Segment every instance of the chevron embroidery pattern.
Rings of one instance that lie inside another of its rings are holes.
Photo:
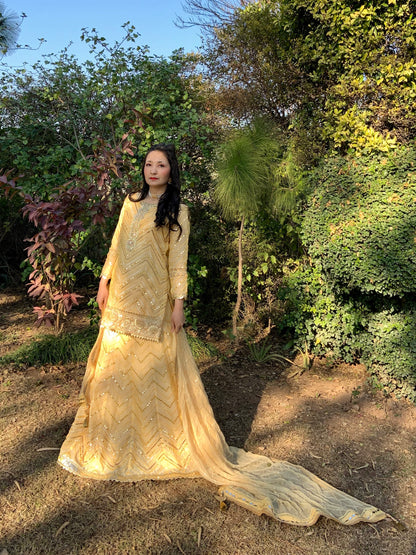
[[[123,481],[133,481],[148,478],[157,479],[185,476],[197,476],[197,471],[192,466],[189,449],[181,421],[177,400],[177,387],[174,362],[171,349],[164,350],[161,343],[151,342],[149,350],[148,342],[104,329],[97,340],[101,342],[98,359],[95,367],[91,369],[94,375],[88,390],[89,404],[82,404],[62,450],[73,463],[73,470],[78,474],[99,479],[113,479]]]

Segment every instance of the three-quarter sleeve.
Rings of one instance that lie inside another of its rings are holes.
[[[122,207],[117,225],[114,233],[112,238],[111,245],[101,272],[101,277],[110,280],[111,278],[113,269],[117,259],[118,253],[118,246],[125,208],[128,201],[128,196],[124,202]]]
[[[170,243],[168,259],[168,266],[170,281],[170,291],[172,299],[182,299],[186,298],[187,292],[187,268],[188,244],[190,228],[188,207],[181,204],[178,221],[182,228],[182,232],[179,238],[179,231],[170,231]]]

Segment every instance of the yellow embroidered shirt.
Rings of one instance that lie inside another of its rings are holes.
[[[124,202],[120,216],[101,275],[110,279],[108,303],[103,313],[101,325],[114,331],[149,340],[160,341],[162,324],[167,302],[177,298],[185,298],[187,293],[187,264],[189,229],[188,207],[181,203],[178,219],[183,231],[179,237],[179,229],[169,232],[167,227],[156,227],[155,220],[157,205],[141,202],[133,202],[127,197]]]

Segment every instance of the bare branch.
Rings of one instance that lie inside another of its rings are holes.
[[[205,31],[210,32],[215,28],[224,24],[230,23],[235,10],[239,8],[243,8],[255,0],[186,0],[182,5],[183,9],[189,16],[188,18],[177,17],[175,24],[181,28],[188,28],[194,26],[199,26]]]

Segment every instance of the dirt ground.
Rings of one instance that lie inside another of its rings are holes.
[[[15,369],[11,366],[0,367],[0,554],[161,554],[247,555],[252,554],[416,555],[416,407],[403,400],[397,400],[369,387],[363,366],[334,365],[315,359],[311,368],[299,376],[292,376],[294,367],[276,362],[254,363],[245,347],[230,355],[224,342],[217,345],[223,354],[200,365],[204,384],[218,421],[229,443],[274,458],[300,464],[335,486],[390,513],[398,522],[386,520],[375,525],[361,524],[349,527],[322,518],[312,527],[289,526],[263,516],[259,517],[236,505],[221,506],[214,486],[202,480],[145,481],[137,483],[101,482],[81,479],[66,472],[56,465],[58,450],[72,422],[77,406],[77,396],[84,370],[83,363]],[[43,332],[34,328],[30,305],[21,293],[0,293],[0,355],[9,352]],[[77,329],[89,324],[84,310],[72,313],[71,327]]]

